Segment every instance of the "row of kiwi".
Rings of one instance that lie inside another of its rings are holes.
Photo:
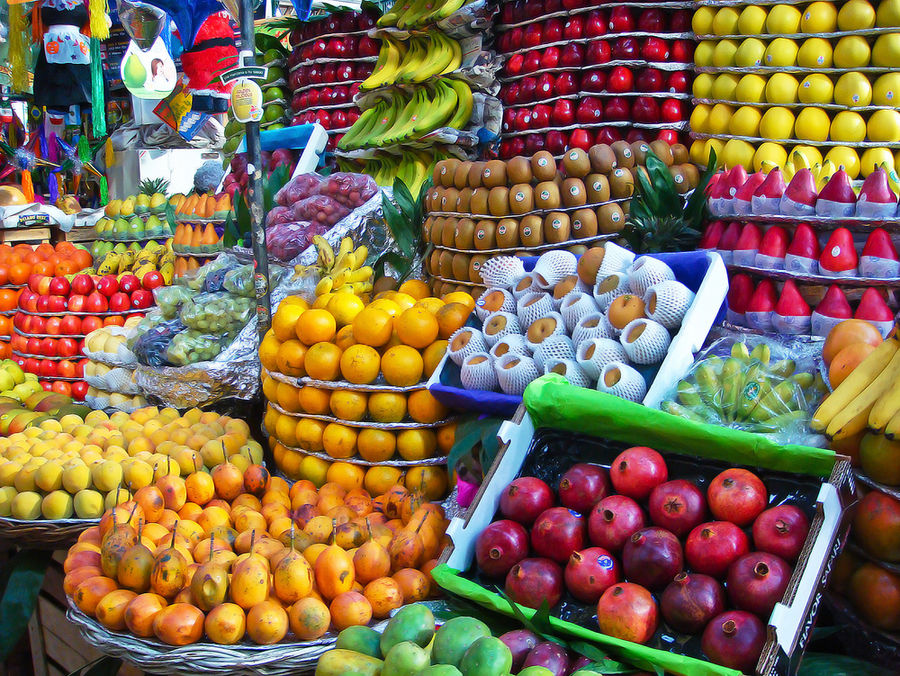
[[[624,227],[629,204],[626,200],[620,203],[610,202],[595,208],[583,207],[570,212],[552,211],[543,216],[535,214],[525,215],[518,218],[503,218],[499,220],[429,216],[423,225],[423,237],[425,241],[439,247],[478,251],[535,247],[547,244],[562,244],[571,241],[620,232]]]

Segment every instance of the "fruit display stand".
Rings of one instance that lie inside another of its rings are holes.
[[[690,27],[691,3],[679,2],[644,3],[618,2],[569,2],[565,0],[546,0],[542,2],[502,2],[497,26],[499,52],[506,55],[500,96],[505,106],[500,158],[506,159],[547,149],[558,160],[567,149],[578,147],[586,150],[595,143],[660,139],[674,144],[686,131],[693,45]]]
[[[794,670],[799,662],[847,526],[843,512],[850,503],[852,483],[848,459],[824,450],[798,446],[780,446],[754,435],[681,420],[599,393],[571,387],[557,376],[547,376],[531,386],[516,417],[501,429],[502,447],[468,514],[452,521],[448,532],[453,543],[432,575],[444,589],[510,615],[509,602],[490,590],[493,583],[473,569],[477,539],[493,520],[506,488],[518,475],[534,473],[554,487],[570,462],[589,461],[605,467],[624,449],[636,443],[660,450],[673,475],[707,486],[714,475],[739,463],[758,473],[770,491],[758,491],[764,504],[792,503],[807,515],[810,526],[789,582],[782,578],[781,594],[764,629],[760,622],[753,642],[759,659],[748,664],[746,655],[739,673],[759,674]],[[655,609],[652,621],[638,627],[639,620],[627,624],[641,644],[613,636],[620,631],[606,624],[606,634],[598,632],[595,610],[557,588],[563,604],[551,606],[550,624],[563,634],[596,642],[611,653],[645,669],[661,668],[675,674],[739,674],[705,659],[697,642],[657,621]],[[687,555],[692,567],[714,562]],[[612,476],[617,492],[633,494]],[[647,486],[647,490],[667,479],[664,473]],[[519,609],[528,616],[535,612],[519,603]],[[640,419],[639,435],[631,422]],[[717,503],[713,510],[731,508]],[[560,560],[559,551],[547,556]],[[646,452],[643,446],[632,452]],[[719,515],[721,521],[732,519]]]

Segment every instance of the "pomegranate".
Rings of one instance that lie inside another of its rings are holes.
[[[569,674],[574,674],[583,669],[595,661],[584,656],[578,656],[575,660],[570,663]]]
[[[645,500],[656,486],[666,481],[668,477],[668,470],[662,455],[649,447],[632,447],[624,451],[615,458],[610,467],[610,478],[613,486],[617,492],[637,500]]]
[[[521,629],[508,632],[499,637],[502,642],[507,646],[512,654],[513,663],[511,671],[515,672],[520,671],[528,654],[539,642],[540,640],[536,634],[526,629]]]
[[[606,549],[598,547],[592,547],[579,552],[573,552],[564,571],[564,579],[567,590],[576,598],[586,603],[596,603],[602,594],[609,586],[621,580],[619,565]]]
[[[564,564],[573,552],[584,548],[586,533],[585,519],[577,512],[561,507],[553,507],[543,512],[533,524],[531,532],[531,542],[533,550],[540,556],[547,557]]]
[[[508,596],[515,602],[527,607],[538,609],[545,599],[551,607],[556,605],[561,599],[563,591],[563,577],[561,567],[554,561],[544,558],[527,558],[514,565],[507,575],[505,582],[505,590]]]
[[[797,507],[792,505],[780,505],[763,511],[754,522],[752,529],[753,541],[756,549],[776,555],[788,561],[796,561],[804,545],[809,529],[809,521],[805,513]]]
[[[768,493],[762,481],[753,473],[744,469],[732,468],[722,472],[713,479],[707,490],[707,497],[711,513],[718,520],[729,521],[739,526],[748,526],[768,505]]]
[[[588,525],[589,539],[593,545],[602,547],[612,552],[619,553],[632,534],[646,526],[646,519],[643,511],[636,501],[628,497],[619,495],[613,495],[605,498],[595,505],[589,517]]]
[[[704,631],[701,640],[701,648],[708,658],[714,663],[752,674],[765,644],[766,636],[764,624],[754,615],[745,611],[735,610],[723,613],[711,620]]]
[[[764,619],[769,617],[776,603],[781,600],[787,588],[792,572],[790,565],[778,556],[763,552],[753,552],[738,559],[729,569],[727,579],[728,596],[734,606],[740,609],[755,613]]]
[[[505,518],[514,520],[526,526],[530,526],[541,513],[554,506],[555,502],[553,493],[549,486],[541,480],[534,477],[519,477],[511,482],[501,495],[500,500],[500,512]]]
[[[634,533],[625,545],[622,554],[622,560],[625,578],[653,590],[661,590],[679,573],[683,570],[683,553],[681,545],[676,536],[667,530],[656,527],[649,527]]]
[[[597,609],[598,623],[601,633],[617,638],[643,644],[650,640],[655,632],[658,624],[658,608],[650,592],[638,584],[623,582],[614,585],[606,590],[598,602]]]
[[[685,541],[685,557],[689,568],[695,572],[709,575],[718,579],[723,579],[732,563],[750,551],[748,538],[742,530],[730,522],[715,521],[703,523],[692,530]]]
[[[610,491],[610,485],[607,471],[602,467],[585,463],[579,463],[571,467],[563,476],[559,484],[558,493],[561,504],[584,514],[588,513],[593,505],[605,497]]]
[[[501,520],[490,524],[477,538],[475,550],[476,558],[479,569],[486,575],[493,577],[504,577],[514,565],[529,555],[529,540],[528,533],[522,525],[514,521],[508,520]]]
[[[900,501],[879,491],[870,491],[857,503],[852,529],[855,542],[868,554],[877,559],[893,563],[900,562]]]
[[[540,666],[550,670],[556,676],[565,676],[569,670],[569,658],[565,649],[557,643],[551,642],[544,642],[539,644],[529,653],[524,662],[523,667],[536,666]]]
[[[678,574],[663,592],[660,598],[660,610],[665,621],[674,629],[682,633],[695,634],[700,633],[711,619],[725,610],[725,594],[721,584],[712,577],[701,574],[690,574],[682,572]]]
[[[653,524],[669,530],[679,537],[685,536],[695,527],[704,521],[706,510],[706,502],[702,492],[692,482],[685,480],[675,480],[666,482],[654,488],[649,497],[648,510],[650,519]]]

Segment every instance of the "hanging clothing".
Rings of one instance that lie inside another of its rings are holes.
[[[83,26],[87,25],[89,20],[88,7],[85,0],[42,0],[39,12],[45,29],[42,48],[39,53],[34,75],[34,99],[36,105],[56,109],[65,109],[74,104],[91,104],[90,39],[81,32]]]

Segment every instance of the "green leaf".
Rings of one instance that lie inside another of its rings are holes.
[[[280,165],[270,174],[268,178],[263,180],[263,192],[264,200],[263,215],[272,210],[277,204],[275,200],[275,195],[287,182],[290,178],[289,169],[286,165]]]
[[[3,619],[3,630],[0,634],[0,661],[5,661],[25,631],[29,620],[34,612],[38,597],[52,554],[51,550],[24,550],[15,554],[3,568],[0,584],[0,615]]]
[[[223,243],[226,248],[230,248],[236,246],[241,239],[241,235],[236,224],[234,216],[230,212],[226,219],[223,235]]]
[[[497,435],[499,429],[503,422],[501,419],[490,418],[483,421],[490,423],[483,428],[481,436],[481,454],[480,458],[481,466],[486,474],[493,463],[499,450],[499,439]]]
[[[410,231],[409,223],[393,205],[387,202],[389,206],[385,206],[384,211],[384,215],[389,229],[397,245],[403,254],[409,259],[413,258],[415,250],[415,234]]]
[[[406,184],[399,179],[395,179],[393,189],[393,193],[394,199],[398,206],[401,214],[406,218],[410,220],[414,217],[415,209],[415,202]]]

